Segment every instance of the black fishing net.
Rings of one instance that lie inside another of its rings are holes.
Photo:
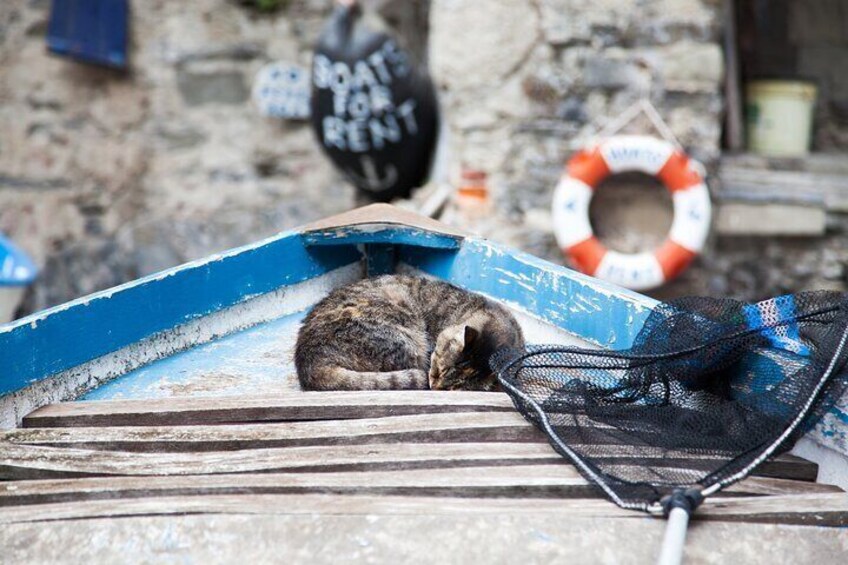
[[[525,350],[498,353],[491,362],[502,383],[523,415],[544,430],[557,452],[572,460],[584,476],[601,487],[621,507],[657,512],[661,499],[676,489],[687,488],[703,497],[743,478],[767,458],[788,450],[833,404],[848,387],[846,369],[848,326],[848,296],[828,291],[782,296],[751,305],[727,299],[690,298],[659,304],[652,312],[629,350],[613,351],[554,346],[528,346]]]

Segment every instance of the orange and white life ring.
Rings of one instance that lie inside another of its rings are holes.
[[[703,248],[710,228],[711,207],[709,194],[706,184],[688,156],[666,141],[647,136],[614,136],[589,149],[579,151],[569,161],[554,194],[553,205],[554,230],[559,245],[578,269],[587,274],[636,290],[644,290],[657,287],[681,273]],[[670,232],[665,242],[653,252],[626,254],[607,249],[594,235],[589,218],[589,206],[595,187],[608,175],[627,171],[638,171],[657,177],[672,194],[674,217]]]

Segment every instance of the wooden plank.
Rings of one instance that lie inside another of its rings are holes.
[[[754,473],[754,475],[766,477],[781,478],[810,481],[815,481],[818,474],[818,465],[800,457],[790,454],[783,454],[764,463]]]
[[[282,494],[307,493],[451,496],[460,497],[589,498],[604,497],[600,489],[587,481],[570,465],[526,465],[506,467],[447,468],[436,471],[425,469],[398,471],[303,473],[275,473],[230,475],[126,477],[102,477],[70,479],[17,481],[0,484],[0,507],[84,500],[225,494]],[[842,492],[838,487],[801,481],[752,477],[721,492],[716,496],[736,496],[835,493]]]
[[[312,445],[345,445],[394,442],[493,442],[520,441],[546,443],[546,437],[514,411],[508,412],[484,412],[423,414],[342,421],[319,421],[266,424],[167,426],[127,426],[95,428],[29,428],[0,433],[0,440],[35,445],[88,449],[159,452],[214,451]],[[721,457],[721,454],[694,457],[682,451],[656,448],[653,454],[645,447],[618,446],[610,450],[610,435],[602,433],[593,438],[590,428],[581,432],[589,445],[581,446],[579,451],[608,463],[613,460],[626,464],[625,459],[648,456],[668,461],[669,465],[682,461],[698,460],[705,462]],[[759,471],[768,476],[809,480],[815,480],[817,472],[816,464],[792,456],[782,456],[768,463]]]
[[[0,433],[0,441],[47,447],[158,453],[198,451],[218,451],[318,445],[355,445],[400,442],[414,443],[435,442],[460,443],[509,442],[531,442],[547,444],[546,437],[516,412],[426,414],[340,421],[319,421],[261,424],[140,427],[66,428],[29,428]],[[791,456],[783,456],[765,464],[758,472],[767,476],[811,480],[816,478],[817,466],[805,460]],[[673,465],[685,460],[690,467],[692,458],[685,453],[659,449],[652,455]],[[637,450],[628,446],[615,446],[608,460],[621,460],[646,453],[645,449]],[[581,452],[598,456],[610,452],[610,445],[588,445],[581,448]],[[597,439],[599,443],[611,440],[609,436],[602,434]]]
[[[179,426],[145,426],[46,428],[23,428],[0,433],[0,441],[32,445],[120,451],[174,452],[189,451],[214,451],[312,445],[345,445],[399,442],[494,442],[521,441],[547,443],[545,435],[515,411],[509,412],[482,412],[427,414],[356,419],[254,424],[238,424]]]
[[[740,235],[763,236],[771,235],[790,236],[816,236],[824,234],[826,229],[827,217],[826,211],[822,208],[778,202],[763,202],[757,203],[725,200],[720,204],[715,224],[716,232],[720,235]]]
[[[547,445],[534,443],[392,444],[293,447],[220,452],[174,453],[129,453],[45,447],[5,443],[0,445],[0,479],[24,479],[81,476],[116,475],[172,475],[294,471],[377,470],[419,468],[441,468],[463,466],[493,466],[538,463],[562,464],[563,459]]]
[[[756,476],[778,478],[806,481],[815,481],[818,473],[818,465],[814,463],[790,454],[784,454],[769,460],[760,465],[752,474]],[[687,461],[692,469],[708,470],[711,468],[709,458],[705,457],[700,463],[698,459],[691,458],[687,460],[667,458],[658,453],[655,458],[660,461],[663,466],[685,469],[683,462]],[[610,457],[605,460],[607,464],[606,468],[611,472],[626,475],[626,467],[630,464],[639,462],[637,460],[624,456],[617,459]],[[611,465],[614,460],[619,465]],[[621,465],[621,469],[616,468]]]
[[[778,170],[770,168],[767,162],[753,165],[736,164],[733,159],[723,158],[719,172],[721,182],[717,183],[715,194],[720,201],[733,200],[747,202],[781,202],[803,206],[816,206],[832,212],[848,212],[848,182],[844,174],[799,170],[801,163],[794,163],[791,170]]]
[[[625,517],[639,518],[645,514],[622,509],[605,500],[597,499],[481,498],[469,503],[468,498],[313,494],[267,495],[246,494],[182,497],[178,496],[121,500],[119,504],[112,500],[95,500],[21,506],[6,508],[0,514],[0,523],[155,515],[214,514],[266,514],[279,515],[302,514],[339,515],[420,515],[424,514],[447,515],[462,514],[565,515],[572,517],[620,518]],[[848,493],[709,499],[697,511],[694,520],[734,521],[831,526],[848,526]]]
[[[495,411],[515,411],[514,405],[505,393],[446,392],[442,391],[356,391],[352,392],[296,392],[268,397],[173,398],[142,400],[119,400],[59,403],[42,407],[23,418],[23,427],[187,425],[227,423],[368,418],[411,414]]]
[[[206,426],[158,426],[99,428],[30,428],[0,433],[0,440],[21,444],[61,448],[160,453],[175,453],[199,451],[217,451],[327,445],[355,445],[397,443],[436,443],[531,442],[547,444],[547,437],[517,413],[492,412],[486,413],[431,414],[354,420]],[[690,454],[679,450],[604,444],[611,437],[602,434],[597,444],[572,446],[580,453],[600,464],[614,462],[626,475],[628,462],[638,462],[644,458],[661,460],[661,466],[709,470],[724,458],[719,454]],[[772,476],[802,477],[813,481],[815,466],[799,458],[785,457],[768,463],[764,468]]]
[[[328,237],[334,234],[338,238],[349,239],[350,234],[362,231],[374,233],[381,226],[385,228],[391,227],[413,229],[427,233],[437,234],[456,241],[453,247],[457,247],[459,242],[469,234],[449,225],[409,210],[382,203],[377,203],[366,206],[314,222],[298,228],[304,238],[312,244],[316,244],[315,236],[324,234]]]
[[[848,494],[844,493],[754,497],[746,498],[720,498],[708,499],[696,513],[696,520],[714,520],[731,521],[844,527],[848,525]]]
[[[197,515],[124,517],[120,519],[57,521],[6,524],[0,532],[0,553],[8,565],[38,563],[212,563],[281,563],[307,565],[335,565],[340,562],[366,563],[433,563],[456,565],[472,563],[611,563],[634,564],[656,562],[665,526],[664,520],[621,518],[578,518],[562,515],[469,514],[401,516],[318,516],[312,515],[204,514]],[[712,521],[695,524],[688,531],[683,559],[686,564],[721,563],[743,563],[749,565],[773,565],[777,563],[843,563],[848,533],[842,529]]]
[[[839,486],[800,480],[784,479],[770,477],[752,476],[719,492],[716,496],[746,496],[755,495],[759,496],[774,495],[785,495],[844,492]]]
[[[287,470],[312,471],[438,468],[465,466],[509,465],[539,463],[562,464],[565,460],[547,444],[497,442],[481,443],[404,443],[349,445],[310,446],[254,449],[219,452],[137,453],[36,446],[3,442],[0,446],[0,479],[28,479],[82,476],[117,475],[169,475],[268,472]],[[760,466],[755,475],[806,480],[815,476],[815,465],[793,456],[783,456]],[[680,469],[704,469],[709,462],[696,459],[671,459],[658,456],[662,464]]]
[[[572,466],[563,464],[502,467],[448,468],[436,471],[425,469],[398,471],[303,473],[274,473],[231,475],[128,477],[104,477],[52,480],[17,481],[0,484],[0,507],[79,500],[207,495],[214,494],[275,494],[308,493],[450,496],[463,497],[530,497],[583,498],[600,496],[600,490],[583,479]]]

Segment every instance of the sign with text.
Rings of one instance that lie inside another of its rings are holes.
[[[255,78],[252,93],[253,100],[262,115],[266,116],[292,120],[301,120],[308,119],[310,115],[310,83],[308,70],[300,66],[284,62],[273,62],[261,68]]]
[[[383,33],[371,32],[359,22],[359,8],[340,7],[333,13],[316,47],[312,68],[312,124],[323,150],[350,181],[376,201],[385,201],[398,197],[408,197],[412,189],[424,183],[435,146],[438,117],[434,90],[428,78],[416,69],[407,53],[398,46],[394,39]]]

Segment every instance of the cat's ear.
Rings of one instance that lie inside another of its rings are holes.
[[[479,336],[479,331],[471,326],[466,325],[464,331],[464,349],[467,350],[472,346]]]

